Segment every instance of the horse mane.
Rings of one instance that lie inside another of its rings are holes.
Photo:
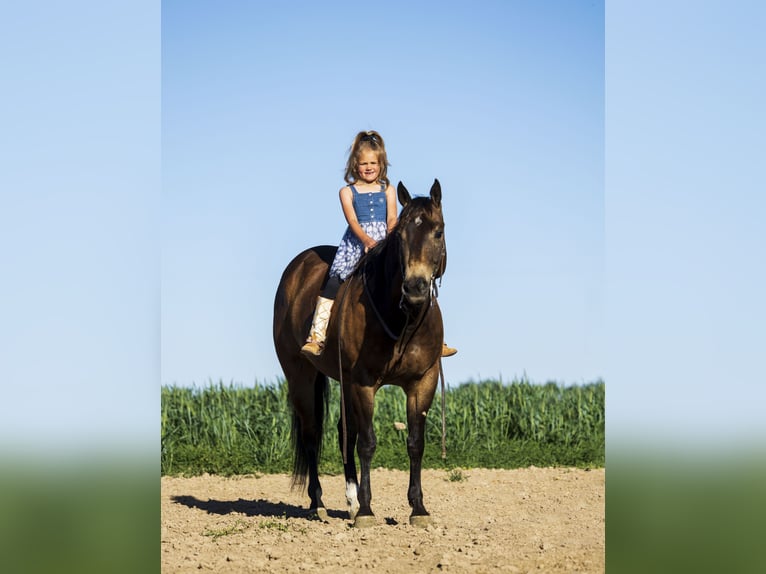
[[[429,216],[433,216],[434,208],[433,201],[428,197],[414,197],[402,210],[400,214],[396,225],[386,237],[380,241],[361,258],[351,276],[359,276],[363,273],[368,263],[377,261],[382,253],[387,249],[389,243],[400,240],[399,230],[413,220],[420,214],[424,213]]]
[[[388,234],[371,249],[361,257],[351,276],[361,276],[364,272],[364,270],[369,263],[373,263],[379,260],[381,255],[387,248],[388,244],[398,240],[399,238],[396,232],[399,226],[398,222],[393,230]]]

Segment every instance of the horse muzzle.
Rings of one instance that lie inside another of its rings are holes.
[[[431,287],[431,282],[421,276],[406,279],[402,284],[402,292],[404,301],[410,306],[415,307],[422,305],[428,301]]]

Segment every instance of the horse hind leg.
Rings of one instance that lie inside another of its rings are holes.
[[[293,406],[292,435],[294,451],[293,487],[303,489],[306,485],[306,481],[308,477],[308,494],[310,498],[309,515],[327,521],[328,515],[322,500],[322,491],[319,479],[318,466],[321,455],[324,419],[326,412],[327,396],[329,387],[326,375],[316,372],[312,382],[297,389],[291,389],[291,401]]]

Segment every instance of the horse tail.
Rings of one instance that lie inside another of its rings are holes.
[[[303,432],[302,421],[293,408],[291,435],[294,452],[294,459],[292,479],[292,488],[304,489],[312,458],[318,466],[321,455],[323,439],[324,422],[329,408],[329,386],[327,376],[317,371],[313,386],[313,406],[314,432],[309,434]]]

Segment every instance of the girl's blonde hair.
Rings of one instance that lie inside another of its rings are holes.
[[[384,141],[378,132],[372,130],[368,131],[361,131],[356,136],[350,150],[345,172],[344,179],[348,184],[354,184],[358,179],[358,159],[361,153],[369,150],[376,153],[380,169],[380,173],[378,177],[378,181],[388,186],[390,182],[387,176],[387,170],[388,164]]]

